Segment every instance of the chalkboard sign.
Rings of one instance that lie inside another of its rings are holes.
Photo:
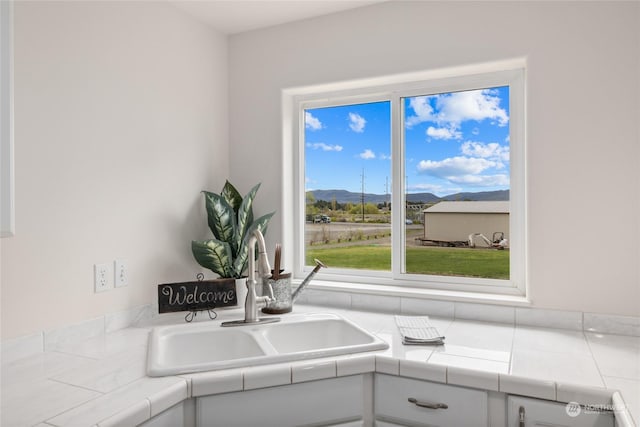
[[[162,284],[158,285],[158,301],[159,313],[186,311],[206,310],[220,307],[233,306],[237,304],[237,300],[235,284],[235,279],[231,278],[229,279],[219,279],[203,281]]]

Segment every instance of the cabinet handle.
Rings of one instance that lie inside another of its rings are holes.
[[[520,406],[519,411],[519,427],[525,427],[525,408],[522,406]]]
[[[415,404],[417,406],[430,409],[448,409],[448,405],[443,403],[434,403],[418,401],[417,399],[410,397],[412,398],[408,398],[408,402]]]

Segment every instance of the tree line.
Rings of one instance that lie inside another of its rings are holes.
[[[307,215],[312,215],[324,213],[328,211],[337,212],[343,212],[349,214],[361,214],[363,206],[362,203],[351,203],[353,202],[340,203],[334,199],[330,201],[322,200],[316,200],[312,192],[306,192],[306,211]],[[388,203],[379,203],[377,204],[369,202],[364,204],[364,214],[379,214],[381,210],[390,210],[392,204]]]

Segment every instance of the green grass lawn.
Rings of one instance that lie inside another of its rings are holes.
[[[407,273],[491,278],[500,279],[509,279],[509,251],[484,249],[408,247],[406,254]],[[306,265],[315,265],[312,259],[317,258],[330,267],[381,270],[391,270],[391,247],[385,246],[366,245],[368,246],[354,246],[334,248],[307,248],[306,257]]]

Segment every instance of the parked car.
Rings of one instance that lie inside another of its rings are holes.
[[[408,225],[412,225],[413,223],[414,222],[410,219],[405,219],[405,224]]]
[[[329,216],[325,215],[316,215],[313,222],[316,223],[331,223],[331,220]]]

